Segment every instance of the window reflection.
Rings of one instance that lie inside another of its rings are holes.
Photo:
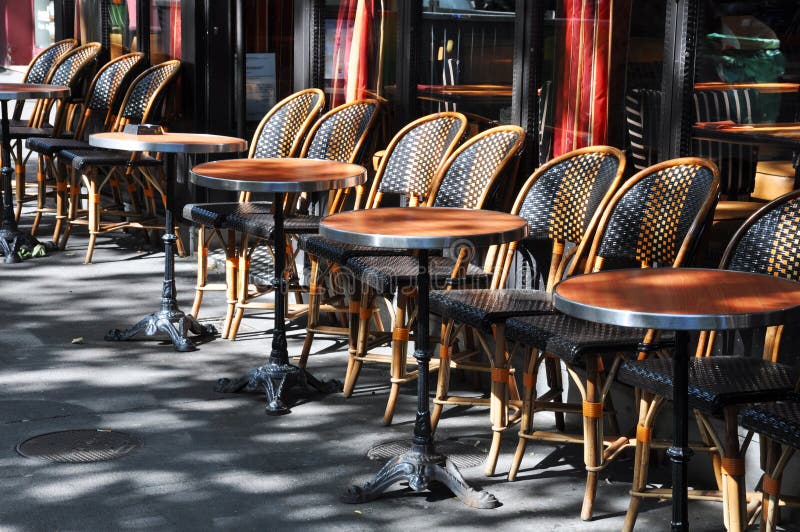
[[[111,29],[109,37],[111,58],[115,58],[127,53],[133,52],[138,50],[138,44],[136,35],[137,25],[136,15],[137,4],[137,0],[111,0],[109,7],[109,13]]]

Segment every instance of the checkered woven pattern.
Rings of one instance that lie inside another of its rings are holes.
[[[745,428],[756,431],[769,437],[779,442],[800,449],[800,395],[794,393],[791,401],[758,405],[742,410],[740,421]]]
[[[651,264],[672,265],[691,226],[711,191],[713,175],[710,169],[701,166],[681,164],[664,168],[658,171],[644,176],[631,187],[618,201],[606,227],[598,252],[600,257],[631,260]]]
[[[139,76],[128,94],[125,105],[121,114],[132,122],[137,123],[144,119],[146,113],[160,95],[163,89],[180,67],[180,61],[168,61],[152,67]]]
[[[734,270],[754,272],[800,281],[800,198],[794,197],[776,205],[768,211],[761,214],[758,220],[748,227],[744,234],[737,241],[729,262],[725,267]]]
[[[51,69],[64,55],[75,47],[75,42],[71,39],[56,43],[47,48],[36,57],[33,63],[30,67],[23,81],[24,83],[39,84],[44,83]]]
[[[343,162],[350,162],[357,156],[354,152],[358,143],[362,139],[371,123],[371,119],[377,110],[377,103],[373,101],[344,106],[339,111],[327,115],[323,119],[324,121],[317,129],[304,157],[314,159],[325,159]]]
[[[580,241],[594,213],[614,179],[620,163],[614,156],[604,153],[587,153],[571,157],[549,168],[532,184],[522,204],[519,214],[528,221],[530,229],[530,237],[536,239],[553,239],[578,243]]]
[[[487,334],[492,333],[492,325],[511,317],[518,317],[548,313],[553,311],[550,294],[544,291],[517,289],[454,289],[450,290],[435,290],[430,293],[430,312],[476,328]]]
[[[131,71],[144,57],[139,54],[135,55],[131,54],[117,58],[106,65],[98,75],[88,101],[88,108],[97,111],[107,111],[111,106],[121,86],[123,81]]]
[[[499,165],[509,154],[516,144],[523,132],[497,131],[499,132],[482,137],[461,152],[452,163],[443,177],[435,198],[434,206],[465,208],[480,208],[479,203],[493,179],[501,169]]]
[[[309,115],[315,108],[319,98],[318,93],[302,92],[284,103],[263,125],[261,131],[257,133],[253,158],[264,158],[287,157],[291,156],[291,150],[298,136],[303,134],[302,127]]]
[[[63,58],[56,68],[50,80],[50,84],[73,87],[79,80],[78,74],[93,60],[96,58],[101,48],[100,43],[91,43],[72,50]]]
[[[394,147],[387,162],[379,188],[380,192],[424,197],[428,195],[436,169],[447,154],[449,147],[461,139],[456,138],[463,124],[459,118],[451,116],[439,116],[420,123],[405,134]]]

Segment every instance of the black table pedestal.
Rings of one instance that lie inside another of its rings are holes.
[[[147,316],[127,330],[111,329],[104,338],[109,341],[121,341],[131,339],[141,332],[149,336],[162,332],[167,334],[171,339],[176,351],[184,352],[196,349],[193,343],[188,337],[188,331],[200,336],[208,336],[213,335],[217,332],[212,325],[202,325],[192,316],[186,314],[179,309],[176,297],[176,292],[174,266],[174,248],[177,238],[174,232],[173,210],[174,206],[174,185],[176,177],[176,153],[165,153],[166,173],[166,189],[165,232],[162,238],[165,248],[164,275],[162,288],[161,309]]]
[[[3,255],[5,264],[20,262],[19,249],[31,249],[40,243],[36,238],[28,234],[23,234],[18,228],[13,207],[12,184],[13,171],[11,164],[10,131],[8,113],[8,101],[3,99],[0,103],[1,113],[0,120],[0,131],[2,135],[2,158],[3,164],[0,174],[2,181],[2,191],[3,201],[0,225],[0,255]]]
[[[689,333],[683,330],[675,331],[675,350],[673,358],[673,443],[666,453],[672,463],[672,476],[673,482],[672,493],[673,499],[671,529],[676,532],[688,530],[688,485],[687,468],[693,452],[688,445],[688,419],[689,415],[688,402],[688,356]]]
[[[285,194],[279,193],[275,195],[274,234],[274,275],[273,283],[275,301],[274,310],[274,325],[271,351],[268,363],[252,370],[244,376],[234,380],[222,378],[217,381],[215,391],[223,393],[235,393],[243,390],[254,391],[263,386],[267,399],[266,411],[267,415],[279,415],[288,414],[290,410],[283,400],[283,395],[287,389],[298,385],[304,388],[311,386],[321,393],[332,393],[341,391],[342,387],[338,381],[322,381],[314,377],[304,369],[289,363],[285,320],[288,285],[286,278],[286,255],[283,205],[285,200]]]
[[[465,504],[474,508],[487,509],[499,506],[497,499],[490,493],[473,489],[466,483],[458,469],[447,457],[436,452],[430,418],[428,377],[431,354],[429,343],[429,295],[430,277],[428,271],[428,251],[423,249],[419,251],[419,270],[417,276],[418,301],[417,310],[417,335],[414,356],[418,363],[417,387],[418,391],[418,405],[411,450],[390,460],[378,473],[374,479],[363,486],[351,486],[341,498],[342,502],[355,504],[367,502],[376,499],[391,485],[400,481],[407,481],[411,489],[418,492],[429,488],[430,482],[439,482],[444,485]]]

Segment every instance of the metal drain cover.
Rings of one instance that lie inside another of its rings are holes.
[[[435,441],[435,447],[438,452],[448,457],[454,464],[460,468],[465,468],[474,467],[482,464],[485,460],[487,453],[482,449],[466,443],[451,439]],[[372,460],[377,460],[384,461],[409,451],[411,447],[411,440],[410,439],[392,441],[379,444],[371,448],[367,453],[367,457]]]
[[[71,430],[49,433],[30,438],[17,445],[16,449],[18,453],[25,457],[49,462],[70,463],[85,463],[111,460],[125,456],[141,445],[138,440],[127,434],[109,430],[91,429]]]

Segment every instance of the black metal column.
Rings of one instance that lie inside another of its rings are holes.
[[[2,110],[1,122],[2,142],[2,159],[3,165],[0,171],[2,178],[2,193],[3,197],[2,216],[0,223],[0,252],[5,256],[4,263],[13,263],[21,261],[17,253],[19,243],[19,232],[14,214],[12,188],[11,184],[13,173],[11,165],[11,157],[8,109],[8,101],[3,99],[0,103]]]
[[[688,353],[689,335],[687,331],[675,331],[675,351],[673,357],[673,444],[666,452],[672,463],[672,506],[673,512],[671,526],[673,531],[685,531],[689,529],[688,518],[687,472],[688,464],[693,452],[688,446]]]

